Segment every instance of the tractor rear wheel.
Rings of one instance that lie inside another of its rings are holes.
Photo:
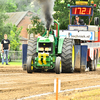
[[[38,38],[30,38],[30,40],[28,42],[27,55],[27,71],[28,73],[32,73],[34,71],[32,70],[33,68],[31,65],[31,64],[34,60],[37,54],[36,53],[37,39]],[[34,70],[35,70],[35,69],[34,68]]]
[[[33,60],[36,56],[36,50],[37,42],[37,38],[31,38],[28,42],[27,55],[28,56],[33,56]]]
[[[56,74],[60,74],[62,71],[62,66],[61,57],[57,57],[56,60],[55,66],[55,70]]]
[[[67,72],[70,73],[74,72],[75,62],[75,41],[73,39],[65,38],[63,44],[61,57],[62,61],[62,72],[66,72],[65,73]]]

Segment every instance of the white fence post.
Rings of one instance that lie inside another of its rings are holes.
[[[61,88],[61,80],[58,80],[58,94],[60,92]],[[54,79],[54,93],[56,93],[56,79]]]

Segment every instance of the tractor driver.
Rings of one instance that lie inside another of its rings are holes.
[[[81,18],[80,20],[77,14],[75,17],[74,25],[84,25],[84,22]]]

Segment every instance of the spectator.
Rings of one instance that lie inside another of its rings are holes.
[[[7,38],[7,34],[4,34],[4,38],[1,43],[2,57],[3,55],[2,60],[2,66],[4,63],[4,55],[6,55],[6,65],[8,65],[8,53],[10,49],[10,42]]]

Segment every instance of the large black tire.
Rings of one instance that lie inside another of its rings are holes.
[[[87,67],[89,67],[89,70],[92,71],[94,70],[94,60],[91,60],[87,62]]]
[[[90,57],[90,61],[87,62],[87,68],[88,66],[90,71],[95,71],[96,69],[96,65],[97,67],[96,62],[97,62],[96,59],[95,54],[95,50],[94,53],[94,59],[92,61]]]
[[[32,59],[33,61],[32,56],[28,56],[27,59],[27,71],[28,73],[32,73],[33,71],[33,66],[31,66],[32,61]]]
[[[57,57],[56,60],[55,66],[55,70],[56,74],[60,74],[62,72],[62,68],[61,57]]]
[[[62,61],[62,72],[67,73],[65,72],[72,73],[74,72],[75,63],[75,46],[74,48],[75,44],[75,41],[73,39],[65,38],[63,44],[61,57]],[[73,55],[74,57],[74,58],[72,57]],[[74,55],[73,53],[74,51]],[[72,58],[73,58],[73,59],[72,60]]]
[[[27,55],[27,71],[28,73],[32,73],[33,71],[32,69],[31,71],[31,67],[30,69],[31,65],[31,61],[33,60],[33,62],[36,56],[37,56],[36,51],[37,42],[37,38],[30,38],[30,40],[28,42]]]
[[[34,57],[33,58],[33,60],[36,56],[36,50],[37,42],[37,38],[31,38],[28,42],[27,55],[27,57],[30,56]]]

